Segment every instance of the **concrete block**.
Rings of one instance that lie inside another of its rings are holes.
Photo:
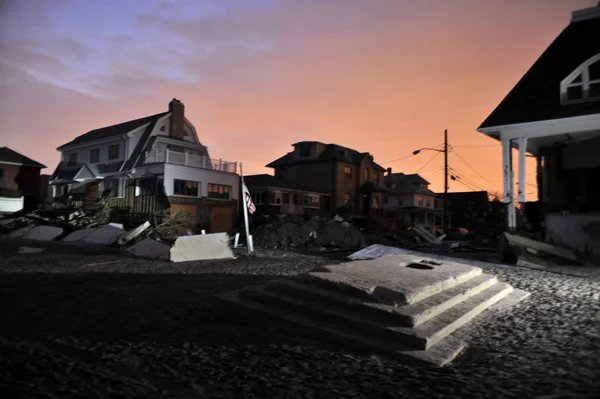
[[[97,229],[95,228],[87,228],[85,229],[77,230],[68,235],[62,239],[62,241],[67,242],[74,242],[79,241],[85,238]]]
[[[231,259],[235,257],[229,245],[229,238],[226,232],[210,234],[187,236],[178,237],[170,251],[170,257],[171,261],[175,262],[199,260],[224,259]]]
[[[39,225],[33,228],[22,237],[23,239],[45,241],[52,241],[63,233],[63,229],[59,227]]]
[[[516,246],[534,251],[545,253],[560,258],[574,262],[576,265],[579,262],[575,254],[571,250],[552,245],[547,243],[516,235],[515,235],[504,232],[504,238],[510,246]]]
[[[120,229],[123,230],[124,228],[123,224],[117,223],[112,223],[112,222],[107,225],[112,226]]]
[[[171,247],[169,245],[147,238],[135,244],[126,250],[137,256],[147,258],[163,259],[168,260],[169,258],[169,252]]]
[[[365,260],[378,258],[385,255],[398,254],[409,254],[413,252],[405,249],[388,246],[378,244],[374,244],[361,250],[354,253],[348,256],[349,259],[356,260]]]
[[[354,293],[358,297],[367,300],[396,306],[415,303],[437,293],[462,283],[483,273],[480,268],[456,262],[436,260],[429,258],[407,254],[405,255],[388,255],[369,261],[356,261],[349,264],[326,266],[327,272],[316,272],[310,273],[305,277],[318,284],[325,284],[341,290]]]
[[[151,226],[150,222],[146,220],[146,222],[139,226],[134,229],[128,233],[120,237],[118,241],[119,245],[123,245],[131,241],[141,234],[144,231]]]
[[[90,244],[97,245],[110,245],[116,243],[120,237],[126,233],[123,230],[109,225],[105,225],[95,230],[89,234],[84,238],[80,241]]]

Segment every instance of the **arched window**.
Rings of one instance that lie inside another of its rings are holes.
[[[561,104],[567,104],[600,100],[600,54],[597,55],[587,60],[561,82]]]

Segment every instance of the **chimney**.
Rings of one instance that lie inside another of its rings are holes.
[[[572,12],[571,23],[596,18],[600,18],[600,1],[597,6],[584,9],[578,10]]]
[[[393,168],[389,167],[387,169],[387,174],[388,176],[392,174],[392,169]]]
[[[183,139],[184,121],[184,105],[177,99],[173,98],[173,100],[169,104],[169,112],[171,113],[170,122],[170,137],[181,139]]]

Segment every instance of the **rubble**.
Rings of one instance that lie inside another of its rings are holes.
[[[332,221],[318,216],[305,221],[302,217],[287,216],[255,228],[252,233],[254,243],[257,247],[266,248],[292,248],[305,249],[314,248],[337,249],[360,249],[367,245],[363,232],[337,215]]]
[[[505,232],[501,237],[500,246],[500,261],[519,266],[550,267],[560,265],[582,265],[582,263],[572,251],[543,242]]]
[[[128,247],[127,252],[139,257],[147,258],[162,259],[169,260],[169,252],[171,247],[168,245],[154,240],[149,238],[143,240],[138,242],[129,248]]]

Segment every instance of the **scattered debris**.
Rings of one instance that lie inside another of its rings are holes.
[[[307,249],[311,248],[318,249],[322,247],[328,249],[338,249],[343,250],[364,248],[367,244],[363,232],[337,215],[333,220],[317,217],[306,220],[302,217],[288,216],[270,223],[262,225],[253,230],[252,234],[257,247],[268,248],[292,248]]]
[[[119,237],[118,244],[120,245],[124,245],[132,241],[150,227],[151,225],[149,221],[146,221],[146,222],[134,229],[132,231],[125,235],[120,238]]]
[[[222,259],[233,259],[234,255],[229,245],[229,238],[227,233],[215,233],[213,234],[204,234],[189,236],[182,236],[177,238],[170,250],[170,260],[174,262],[197,260]]]
[[[505,232],[501,237],[500,246],[500,261],[507,263],[522,266],[527,266],[550,267],[560,265],[582,265],[582,263],[572,251],[543,242]]]

